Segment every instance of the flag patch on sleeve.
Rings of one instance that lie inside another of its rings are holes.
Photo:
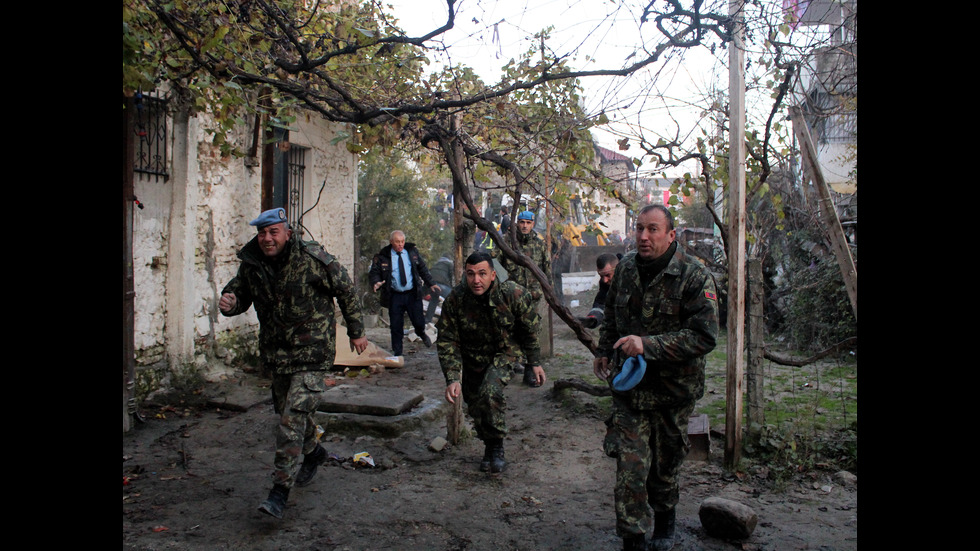
[[[717,298],[715,293],[709,291],[705,291],[705,297],[712,300],[716,300],[716,298]]]

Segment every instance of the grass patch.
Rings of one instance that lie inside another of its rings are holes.
[[[764,359],[762,371],[763,402],[761,423],[752,425],[749,419],[750,405],[748,395],[742,397],[742,428],[747,432],[743,442],[745,461],[767,466],[774,481],[814,468],[835,470],[846,469],[856,473],[857,453],[857,361],[850,355],[841,358],[833,358],[802,367],[784,366]],[[708,415],[711,426],[725,427],[727,412],[727,335],[720,335],[716,349],[707,356],[705,394],[695,410]],[[743,380],[742,388],[747,390],[747,382]]]

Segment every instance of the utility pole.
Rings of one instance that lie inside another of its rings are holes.
[[[744,29],[743,0],[730,0],[730,13],[733,24],[729,68],[730,77],[729,102],[730,146],[729,157],[729,221],[728,286],[726,408],[726,440],[724,458],[724,465],[727,470],[734,472],[741,458],[743,381],[744,366],[745,272],[746,231],[745,226],[745,205],[746,183],[745,168],[746,150],[744,134],[745,118],[744,93]]]

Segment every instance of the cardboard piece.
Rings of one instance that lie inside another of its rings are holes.
[[[389,351],[382,349],[370,341],[364,352],[359,355],[351,349],[350,340],[347,335],[347,328],[337,324],[336,333],[336,349],[335,366],[364,367],[375,365],[391,368],[399,368],[404,366],[404,357],[393,356]]]

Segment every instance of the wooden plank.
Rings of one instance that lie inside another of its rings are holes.
[[[744,68],[745,67],[743,0],[731,0],[729,6],[734,26],[732,33],[733,41],[729,47],[730,59],[730,107],[729,192],[728,311],[727,326],[728,332],[726,378],[726,439],[724,465],[729,470],[734,471],[740,461],[744,358],[745,280],[745,206],[746,184],[745,168],[746,148],[745,141]]]
[[[819,203],[821,215],[824,221],[832,249],[838,262],[855,318],[857,320],[857,270],[827,185],[819,166],[817,152],[812,140],[808,126],[799,107],[791,107],[789,111],[793,125],[793,129],[799,141],[805,176],[813,183],[820,197]]]

